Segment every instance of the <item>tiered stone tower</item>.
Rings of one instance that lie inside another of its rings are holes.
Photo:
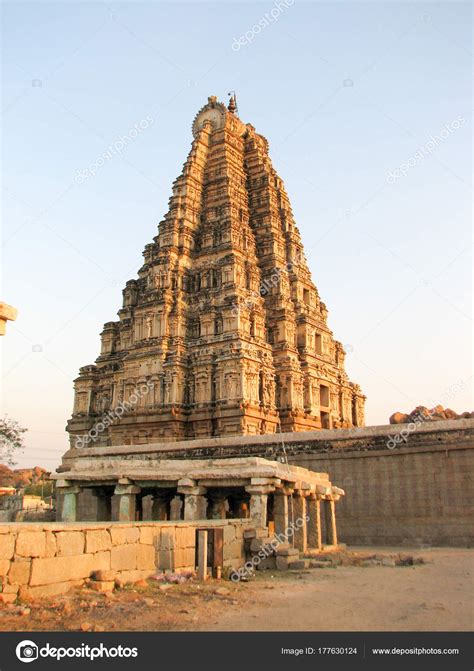
[[[87,446],[145,443],[216,436],[310,430],[364,425],[364,398],[358,386],[349,381],[344,369],[344,349],[327,326],[327,310],[313,284],[284,184],[271,165],[267,140],[237,117],[233,98],[228,108],[212,96],[194,119],[192,148],[180,176],[175,181],[167,213],[153,242],[145,247],[143,265],[136,280],[128,281],[123,292],[123,306],[119,311],[119,321],[106,323],[102,333],[102,350],[95,364],[82,368],[75,382],[74,414],[67,425],[72,447],[92,430]]]

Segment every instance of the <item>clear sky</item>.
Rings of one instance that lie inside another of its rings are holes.
[[[0,299],[19,308],[18,322],[9,324],[1,345],[3,410],[29,429],[20,465],[54,468],[68,444],[64,428],[73,406],[73,385],[79,367],[96,360],[102,323],[115,319],[125,281],[136,276],[144,246],[151,241],[167,208],[173,179],[179,174],[190,147],[192,119],[211,94],[226,102],[229,90],[237,91],[240,117],[268,138],[273,163],[286,185],[316,285],[329,310],[329,325],[348,350],[347,370],[367,395],[367,424],[385,424],[393,411],[440,403],[460,411],[471,409],[470,309],[471,131],[471,6],[459,3],[280,2],[278,11],[274,3],[39,2],[3,4],[2,170],[3,174],[3,280]],[[112,143],[137,135],[97,168],[92,167]],[[130,131],[147,117],[153,119],[139,134]],[[81,183],[75,177],[89,168],[96,171]]]

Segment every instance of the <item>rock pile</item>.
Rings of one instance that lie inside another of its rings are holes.
[[[467,411],[459,414],[449,408],[445,409],[442,405],[438,405],[431,409],[424,406],[418,406],[408,414],[396,412],[390,416],[389,420],[390,424],[407,424],[412,422],[437,421],[442,420],[463,419],[474,418],[474,412]]]

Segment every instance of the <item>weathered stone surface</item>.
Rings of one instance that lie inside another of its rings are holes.
[[[408,418],[408,415],[403,413],[397,412],[395,412],[390,416],[389,421],[390,424],[399,424],[406,423]]]
[[[15,546],[15,540],[13,534],[6,535],[2,534],[0,537],[0,560],[8,560],[12,558],[14,552]]]
[[[151,570],[155,569],[155,548],[152,546],[139,544],[136,550],[136,568],[140,570],[150,569]]]
[[[224,559],[226,560],[232,558],[244,558],[244,549],[242,540],[235,539],[237,540],[231,542],[224,545]]]
[[[270,556],[263,559],[256,565],[256,569],[259,570],[275,570],[276,568],[276,559],[274,556]]]
[[[52,557],[56,555],[57,551],[57,546],[56,535],[51,531],[45,531],[45,557]]]
[[[196,529],[193,525],[192,527],[175,527],[175,542],[177,546],[182,547],[195,547]]]
[[[29,580],[31,565],[31,560],[22,560],[18,559],[18,560],[12,562],[8,575],[8,579],[10,583],[27,584]]]
[[[92,530],[85,533],[86,538],[85,553],[92,553],[101,551],[110,550],[112,546],[110,534],[107,530]]]
[[[5,576],[6,576],[10,568],[10,560],[6,559],[0,559],[0,577]]]
[[[265,538],[260,538],[252,539],[250,546],[251,551],[253,552],[257,552],[264,548],[270,548],[270,544],[272,540],[270,537],[263,537]]]
[[[237,536],[236,531],[236,527],[233,525],[229,524],[224,527],[224,543],[228,543],[231,542],[235,540]]]
[[[90,588],[95,591],[100,592],[110,592],[114,590],[114,580],[110,580],[112,581],[95,581],[90,583]]]
[[[160,549],[163,550],[174,549],[177,545],[176,540],[175,527],[169,528],[163,528],[161,532],[161,540]]]
[[[81,580],[75,580],[73,581],[59,582],[37,586],[21,586],[19,592],[19,598],[24,601],[40,599],[44,597],[49,597],[54,596],[68,592],[71,589],[80,585],[84,582]]]
[[[120,577],[122,585],[126,584],[135,583],[140,580],[145,579],[151,575],[150,570],[124,570],[120,572]]]
[[[110,552],[101,552],[94,554],[85,554],[71,557],[67,556],[48,558],[41,558],[33,559],[32,564],[32,570],[30,582],[30,586],[45,585],[63,582],[69,582],[89,577],[93,571],[101,569],[110,569]]]
[[[277,556],[276,559],[276,566],[277,570],[288,570],[289,565],[292,558],[293,557],[281,556]]]
[[[290,562],[288,566],[289,570],[303,570],[309,567],[309,560],[306,560],[302,559],[304,560],[299,560]]]
[[[111,554],[111,568],[118,570],[133,570],[137,568],[137,555],[138,545],[126,544],[122,545],[119,545],[112,547]]]
[[[117,571],[113,570],[98,570],[92,572],[91,576],[93,580],[104,582],[113,581],[117,575]]]
[[[279,557],[290,557],[299,556],[299,551],[297,548],[289,547],[279,547],[276,551],[276,555]]]
[[[17,538],[15,552],[16,555],[24,557],[44,557],[46,553],[46,534],[42,531],[20,531]]]
[[[18,594],[14,593],[7,593],[3,592],[1,593],[0,594],[0,603],[13,603],[16,599]]]
[[[19,590],[20,585],[18,584],[8,584],[8,583],[3,585],[3,590],[1,591],[5,594],[17,594]]]
[[[81,532],[71,531],[73,532],[60,532],[56,534],[57,548],[57,556],[68,556],[81,555],[84,551],[84,534]]]
[[[127,527],[118,527],[112,526],[110,530],[112,545],[122,545],[128,543],[135,543],[139,541],[140,535],[140,531],[138,527],[131,526]]]
[[[144,544],[153,545],[158,541],[159,543],[159,538],[161,532],[159,528],[149,527],[141,527],[139,531],[140,531],[140,543]]]

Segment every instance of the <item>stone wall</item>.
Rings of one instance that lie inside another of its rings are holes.
[[[210,520],[199,523],[182,522],[104,523],[86,523],[64,524],[53,523],[31,524],[5,524],[0,526],[0,601],[13,601],[18,597],[28,599],[67,592],[71,587],[81,585],[96,571],[108,571],[112,579],[117,576],[124,582],[133,582],[151,575],[157,571],[170,569],[177,572],[194,569],[195,562],[196,528],[224,527],[224,567],[241,567],[245,561],[243,533],[246,524],[244,520]]]
[[[412,435],[393,450],[386,447],[388,436],[397,432],[391,426],[392,432],[385,435],[378,434],[377,449],[369,449],[366,437],[333,450],[290,457],[290,461],[310,469],[328,471],[332,481],[345,490],[346,494],[337,505],[338,536],[341,541],[354,545],[396,545],[473,547],[474,543],[474,528],[472,522],[474,499],[474,446],[472,440],[472,432],[435,430],[420,432],[415,443]]]

